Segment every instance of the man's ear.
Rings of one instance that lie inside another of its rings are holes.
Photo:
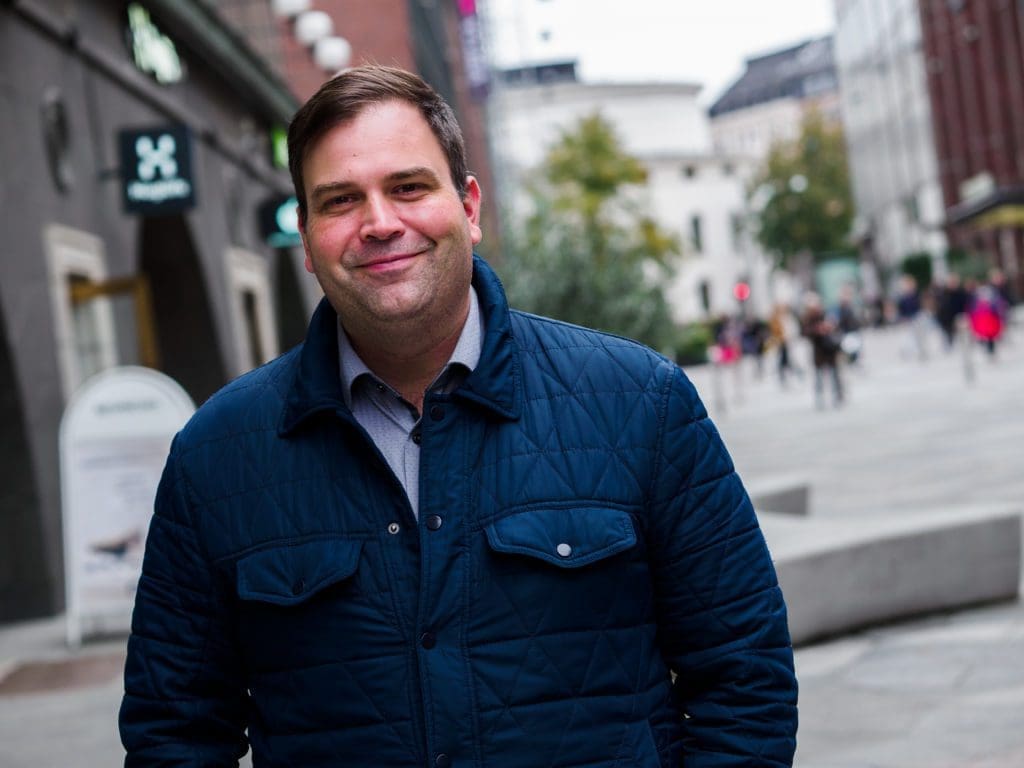
[[[305,256],[304,262],[305,268],[309,273],[313,274],[314,272],[306,228],[306,217],[304,209],[302,205],[297,205],[297,224]]]
[[[463,205],[470,227],[471,241],[475,245],[481,242],[483,236],[480,223],[481,199],[482,195],[480,185],[475,176],[467,175],[466,192],[463,197]]]

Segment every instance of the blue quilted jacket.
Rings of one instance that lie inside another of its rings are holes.
[[[752,507],[722,443],[691,385],[677,366],[632,341],[509,310],[496,276],[477,258],[473,277],[487,324],[480,364],[455,393],[426,395],[422,425],[419,521],[415,519],[399,481],[344,404],[340,387],[335,313],[325,301],[316,309],[305,344],[231,383],[207,402],[176,438],[160,485],[133,617],[120,724],[129,766],[234,766],[250,741],[256,766],[293,767],[640,768],[790,765],[795,745],[796,689],[784,602]]]

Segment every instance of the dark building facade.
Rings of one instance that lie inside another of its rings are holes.
[[[172,376],[198,404],[228,380],[300,340],[317,294],[315,283],[302,269],[301,249],[270,247],[259,225],[261,206],[291,192],[287,171],[273,161],[271,135],[287,123],[299,103],[286,85],[203,0],[16,0],[0,3],[0,185],[4,231],[0,260],[0,622],[59,612],[64,599],[58,430],[64,408],[77,388],[92,374],[116,365],[145,364]]]
[[[947,231],[952,245],[985,258],[991,266],[1001,268],[1015,287],[1018,296],[1024,295],[1024,3],[1019,0],[920,0],[920,10],[941,185],[946,208]]]

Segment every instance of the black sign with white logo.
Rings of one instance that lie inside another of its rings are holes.
[[[125,212],[152,216],[174,214],[193,208],[196,203],[191,160],[191,136],[185,126],[170,125],[145,129],[126,129],[119,132],[119,142]]]
[[[276,196],[267,200],[259,208],[259,219],[261,235],[268,245],[279,248],[301,245],[301,240],[298,227],[297,200],[295,196]]]

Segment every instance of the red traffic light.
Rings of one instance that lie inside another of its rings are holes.
[[[734,296],[738,301],[743,302],[747,301],[749,299],[751,290],[749,284],[745,282],[738,282],[734,285],[733,292]]]

